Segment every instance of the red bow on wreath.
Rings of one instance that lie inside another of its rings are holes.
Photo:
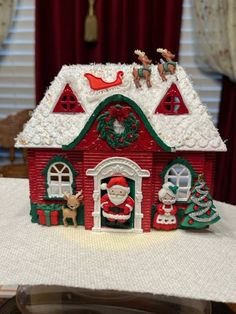
[[[123,107],[119,105],[115,105],[117,106],[112,107],[109,112],[111,116],[112,117],[118,120],[118,122],[122,123],[124,120],[128,118],[130,112],[130,108],[128,107]]]

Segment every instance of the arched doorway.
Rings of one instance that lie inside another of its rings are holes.
[[[142,219],[143,217],[141,205],[143,196],[142,191],[142,178],[151,176],[149,170],[141,169],[138,164],[130,159],[122,157],[112,157],[106,159],[101,162],[94,168],[86,170],[86,175],[94,177],[94,188],[93,197],[94,201],[93,220],[93,231],[101,231],[103,230],[101,222],[101,196],[100,187],[103,180],[112,176],[123,176],[134,181],[135,185],[134,199],[135,203],[134,219],[133,224],[133,228],[125,230],[127,231],[138,232],[142,232]],[[110,228],[109,231],[119,230]]]

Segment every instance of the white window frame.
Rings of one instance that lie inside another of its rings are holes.
[[[48,197],[52,198],[56,197],[60,198],[64,196],[65,187],[66,187],[66,191],[72,194],[73,175],[71,170],[69,166],[65,163],[60,161],[52,164],[49,168],[47,174],[47,183],[48,187],[47,189]],[[58,188],[58,192],[57,194],[52,192],[52,188]],[[69,181],[62,181],[62,177],[69,177]],[[52,182],[51,177],[58,177],[58,180]],[[57,165],[61,164],[60,165],[62,164],[63,166],[61,170],[57,168]],[[62,172],[66,169],[68,169],[68,173],[66,173]],[[52,168],[56,170],[56,172],[52,172]]]
[[[176,200],[179,201],[185,202],[188,200],[190,193],[191,186],[192,180],[192,176],[191,172],[188,167],[180,163],[175,163],[169,168],[165,175],[164,181],[167,182],[172,182],[168,179],[171,179],[176,178],[176,181],[175,186],[176,184],[179,188],[177,192],[177,196]],[[180,179],[182,178],[186,178],[188,179],[187,186],[181,187],[180,184]],[[179,197],[179,193],[181,192],[185,192],[186,193],[186,197]],[[183,168],[180,172],[176,173],[178,172],[174,169],[177,167],[179,167]],[[189,174],[185,175],[180,175],[185,171]],[[174,173],[175,171],[175,175],[171,174],[170,173],[171,169]]]

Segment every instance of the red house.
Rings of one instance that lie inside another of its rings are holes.
[[[178,208],[186,208],[186,202],[195,179],[199,173],[204,173],[207,184],[212,192],[214,183],[215,159],[215,152],[227,150],[225,145],[193,87],[182,67],[177,65],[176,75],[167,75],[167,82],[162,81],[155,66],[152,66],[151,82],[153,87],[148,88],[144,82],[141,89],[136,89],[132,76],[133,65],[110,64],[102,65],[82,65],[64,66],[50,86],[41,102],[17,139],[16,147],[28,147],[31,211],[32,221],[48,225],[63,223],[61,205],[65,203],[63,196],[64,191],[74,193],[82,189],[84,194],[83,206],[78,209],[77,219],[79,224],[84,225],[85,229],[97,231],[108,230],[112,231],[112,228],[107,228],[101,213],[101,184],[116,176],[124,176],[127,180],[135,206],[130,218],[128,232],[149,232],[151,228],[152,208],[157,202],[157,194],[163,183],[169,181],[179,186],[177,197]]]

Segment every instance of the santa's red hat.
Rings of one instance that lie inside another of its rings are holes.
[[[112,177],[108,183],[105,183],[101,184],[101,189],[104,190],[112,188],[118,188],[123,190],[127,192],[128,194],[130,191],[130,189],[126,179],[124,179],[126,178],[121,176],[119,177]]]

